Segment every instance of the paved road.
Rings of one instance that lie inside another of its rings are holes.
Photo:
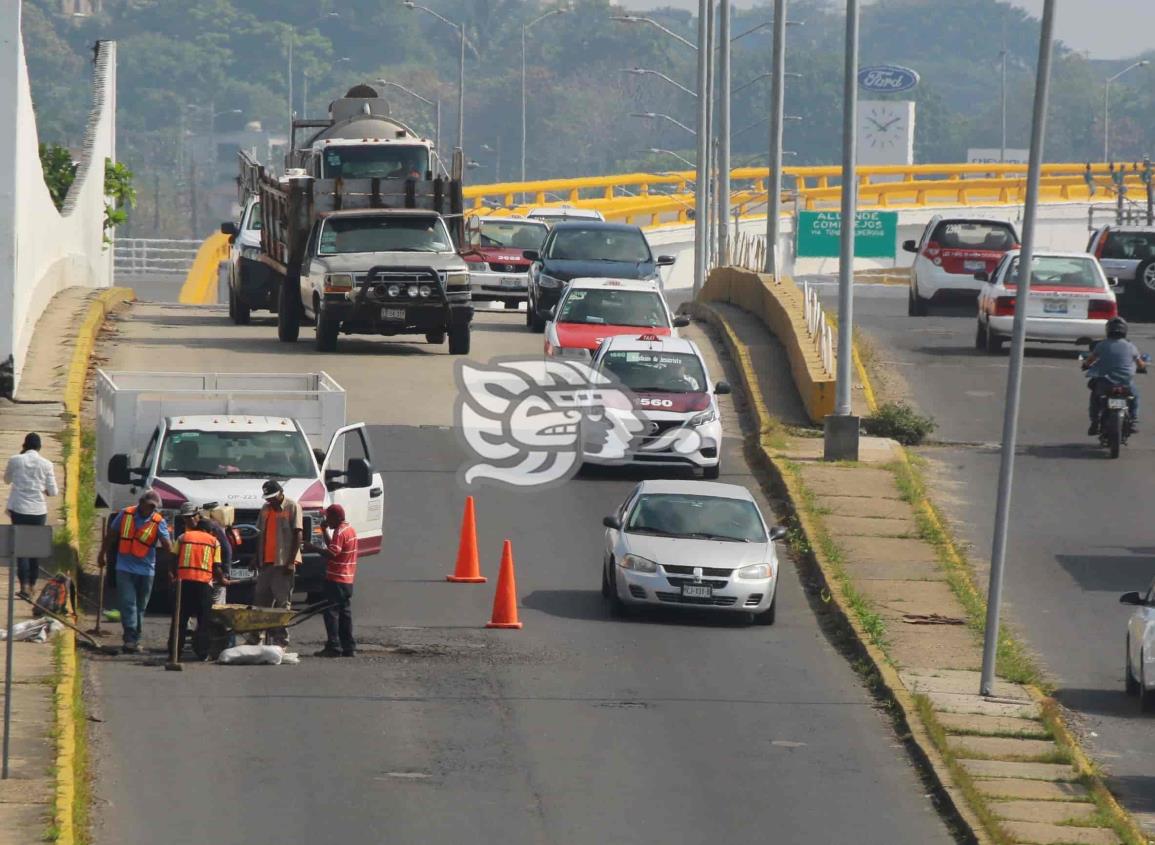
[[[378,841],[432,845],[455,843],[665,843],[691,845],[720,841],[945,843],[952,840],[885,719],[822,631],[792,564],[784,567],[778,623],[768,629],[665,614],[624,621],[610,619],[599,596],[600,520],[633,484],[629,477],[602,475],[531,495],[481,491],[477,501],[483,567],[492,577],[503,537],[514,541],[524,631],[485,631],[493,588],[444,584],[454,553],[463,495],[454,476],[461,457],[451,421],[453,359],[432,347],[352,340],[343,354],[315,356],[305,342],[289,349],[276,343],[272,326],[228,327],[220,310],[138,306],[102,352],[116,369],[172,367],[267,371],[324,367],[350,390],[350,416],[367,420],[387,486],[385,549],[360,567],[354,611],[364,654],[354,662],[305,659],[296,667],[191,666],[178,675],[127,657],[94,663],[92,700],[98,715],[97,843],[202,843],[207,835],[250,843]],[[487,314],[475,328],[475,358],[541,349],[517,315]],[[735,439],[725,451],[725,479],[751,484]],[[297,646],[307,655],[322,645],[320,621],[299,627]],[[151,624],[147,639],[161,644],[163,619]],[[736,433],[732,405],[723,410]]]
[[[1129,804],[1155,831],[1155,780],[1150,765],[1155,756],[1155,732],[1123,691],[1124,634],[1130,609],[1116,601],[1123,591],[1146,588],[1155,574],[1155,538],[1151,530],[1150,506],[1155,465],[1155,436],[1149,428],[1129,442],[1120,460],[1111,462],[1093,438],[1085,437],[1087,393],[1073,348],[1028,346],[1024,377],[1019,446],[1005,588],[1008,618],[1019,626],[1060,687],[1058,698],[1081,716],[1096,758],[1106,766]],[[940,476],[939,488],[963,537],[972,543],[975,563],[989,562],[1008,356],[990,356],[973,350],[974,308],[949,308],[922,320],[906,317],[905,287],[859,287],[856,302],[857,324],[878,341],[879,357],[907,388],[918,405],[940,423],[935,438],[964,445],[927,450]],[[1133,323],[1131,337],[1142,349],[1155,352],[1155,325]],[[835,289],[827,285],[822,292],[833,309]]]
[[[138,301],[165,302],[177,302],[184,279],[184,275],[159,273],[142,275],[118,274],[115,284],[133,289]]]

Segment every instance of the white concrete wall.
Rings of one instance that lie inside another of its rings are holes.
[[[0,366],[13,367],[17,383],[36,323],[52,296],[67,286],[108,287],[112,279],[112,250],[103,243],[105,159],[114,158],[116,43],[103,41],[94,67],[93,98],[77,175],[61,213],[56,210],[45,183],[39,161],[37,132],[21,33],[19,0],[0,0],[0,143]]]

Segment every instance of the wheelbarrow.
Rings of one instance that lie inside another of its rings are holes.
[[[273,629],[293,627],[317,615],[333,605],[331,601],[322,601],[297,610],[278,608],[266,608],[235,604],[215,605],[210,612],[208,646],[209,658],[214,661],[227,646],[230,638],[238,634],[257,634]]]

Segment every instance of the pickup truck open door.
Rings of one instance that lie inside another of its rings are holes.
[[[357,533],[359,556],[366,556],[378,553],[382,545],[384,492],[382,475],[373,470],[370,446],[363,422],[339,428],[333,436],[322,464],[322,476],[333,503],[343,505],[347,520]]]

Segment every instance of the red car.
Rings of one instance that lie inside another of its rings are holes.
[[[533,262],[525,258],[525,250],[539,250],[548,232],[548,226],[542,222],[523,218],[505,217],[474,217],[468,229],[468,246],[463,255],[470,272],[471,296],[473,301],[502,301],[507,309],[517,308],[519,303],[527,298],[529,268]]]
[[[672,315],[656,281],[600,278],[584,278],[571,281],[556,308],[546,330],[545,352],[547,356],[592,360],[593,354],[607,337],[626,334],[633,335],[645,328],[645,335],[672,336],[676,328],[688,325],[689,319]]]

